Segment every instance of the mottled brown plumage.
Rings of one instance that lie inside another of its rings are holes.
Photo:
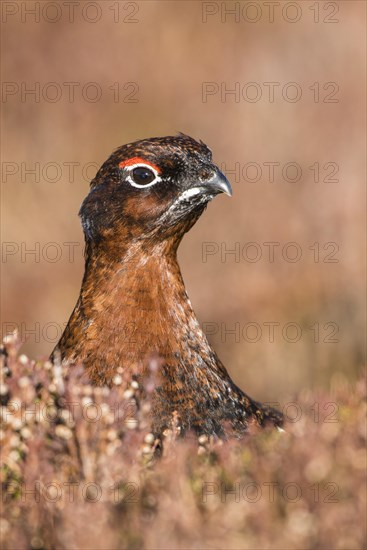
[[[56,348],[70,364],[83,363],[94,384],[110,384],[119,367],[130,373],[138,371],[143,380],[152,358],[160,358],[159,387],[155,390],[153,420],[153,430],[157,435],[169,425],[176,410],[182,431],[193,430],[198,433],[223,436],[227,430],[242,435],[252,420],[261,426],[268,422],[280,426],[283,420],[280,413],[253,401],[235,385],[203,334],[186,293],[176,255],[178,246],[183,236],[195,223],[211,199],[220,192],[231,193],[229,182],[212,162],[210,149],[185,135],[171,137],[147,139],[123,146],[113,153],[103,165],[92,182],[90,193],[83,202],[80,213],[86,240],[85,272],[78,301],[62,337]]]

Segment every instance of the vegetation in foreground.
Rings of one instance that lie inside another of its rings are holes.
[[[155,459],[157,443],[150,432],[149,399],[142,400],[139,385],[132,379],[127,386],[122,373],[115,377],[113,389],[95,388],[86,383],[82,370],[74,369],[67,380],[61,367],[45,362],[35,362],[18,353],[19,345],[14,338],[8,338],[2,351],[1,397],[1,447],[2,515],[0,522],[1,543],[3,549],[188,549],[224,548],[237,549],[363,549],[366,544],[365,522],[366,496],[365,483],[366,399],[364,379],[353,387],[341,383],[329,394],[304,392],[283,407],[288,420],[283,433],[275,431],[254,431],[243,440],[215,441],[202,436],[180,439],[173,419],[172,429],[165,433],[162,458]],[[154,389],[151,379],[144,388],[149,393]]]

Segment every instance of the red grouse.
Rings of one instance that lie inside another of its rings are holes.
[[[119,366],[131,373],[138,371],[141,379],[147,374],[152,357],[160,357],[159,383],[154,393],[153,410],[153,431],[158,435],[171,424],[174,412],[183,432],[191,430],[199,434],[225,436],[227,431],[239,436],[246,432],[249,423],[282,425],[282,413],[252,400],[237,387],[209,344],[199,325],[186,292],[177,259],[177,249],[184,235],[196,222],[212,198],[223,192],[231,196],[231,185],[212,161],[212,153],[205,144],[181,134],[174,136],[146,139],[125,145],[116,150],[102,166],[91,184],[90,192],[82,204],[80,212],[85,238],[85,271],[79,298],[65,330],[55,349],[68,364],[82,363],[93,383],[98,385],[111,384]]]

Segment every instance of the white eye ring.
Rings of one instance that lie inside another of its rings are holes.
[[[155,168],[149,164],[141,163],[137,163],[124,167],[124,169],[127,173],[126,179],[133,187],[138,188],[144,189],[150,187],[154,185],[162,180]],[[150,171],[155,175],[155,179],[149,183],[144,185],[145,184],[139,184],[134,181],[132,175],[133,170],[140,167],[145,168]]]

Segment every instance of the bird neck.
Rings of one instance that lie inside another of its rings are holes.
[[[60,344],[60,349],[65,357],[85,364],[92,379],[101,381],[101,370],[107,383],[116,372],[117,366],[122,364],[134,370],[145,368],[152,357],[158,357],[170,364],[174,363],[177,357],[186,358],[190,353],[189,344],[197,349],[204,346],[203,352],[208,352],[206,339],[201,330],[186,292],[176,255],[176,245],[161,244],[149,249],[134,245],[127,249],[122,257],[113,260],[109,254],[93,254],[87,256],[85,273],[79,299]],[[68,355],[66,344],[73,334],[72,342],[77,342]]]
[[[128,315],[132,307],[136,317],[136,308],[141,308],[142,311],[154,313],[161,310],[164,304],[168,303],[173,304],[169,300],[174,298],[180,302],[184,296],[187,304],[185,288],[177,259],[177,247],[170,243],[160,243],[153,246],[139,242],[119,250],[119,254],[112,255],[108,252],[87,254],[85,269],[85,273],[81,290],[81,298],[88,301],[92,300],[96,306],[98,301],[109,302],[112,298],[117,314],[122,315],[120,310],[122,303],[127,310],[123,312],[123,316]]]

